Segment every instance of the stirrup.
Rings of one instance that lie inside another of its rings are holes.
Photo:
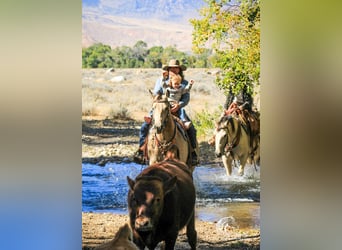
[[[140,164],[144,164],[145,162],[144,158],[143,151],[141,151],[140,149],[138,150],[134,153],[133,160],[135,163]]]

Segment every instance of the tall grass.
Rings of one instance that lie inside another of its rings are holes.
[[[106,69],[82,69],[82,115],[87,116],[99,116],[113,118],[130,118],[142,122],[144,116],[148,114],[152,106],[152,99],[148,91],[153,89],[156,79],[161,76],[161,69],[117,69],[113,72],[108,73]],[[197,120],[195,124],[199,131],[200,135],[205,134],[213,125],[208,125],[210,120],[214,121],[217,117],[214,111],[224,103],[225,97],[215,84],[214,80],[215,76],[208,74],[208,69],[188,69],[185,73],[186,80],[195,79],[195,84],[191,91],[191,97],[190,102],[186,107],[187,113],[193,120]],[[118,82],[112,81],[115,76],[123,76],[125,80]],[[210,115],[208,118],[204,114]]]

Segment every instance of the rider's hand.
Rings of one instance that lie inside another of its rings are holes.
[[[171,108],[171,113],[175,113],[179,110],[180,106],[178,103],[174,103]]]

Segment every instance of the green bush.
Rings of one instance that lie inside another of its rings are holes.
[[[215,123],[218,119],[222,112],[223,108],[224,107],[218,107],[216,111],[212,113],[211,113],[207,111],[209,109],[203,109],[202,112],[197,113],[194,119],[193,120],[194,125],[196,128],[197,132],[197,136],[200,137],[211,136],[215,127]]]

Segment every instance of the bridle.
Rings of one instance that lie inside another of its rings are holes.
[[[240,141],[241,135],[241,123],[238,119],[237,121],[238,125],[237,131],[235,135],[231,141],[229,141],[229,137],[231,137],[229,132],[228,125],[220,128],[218,128],[218,131],[222,129],[226,130],[227,136],[226,134],[227,140],[227,141],[225,145],[224,146],[224,150],[226,153],[231,152],[232,154],[233,149],[235,149],[238,145]],[[234,122],[232,117],[229,117],[228,119],[228,123],[230,123],[233,128],[234,126]]]
[[[171,146],[171,145],[175,144],[175,138],[177,126],[175,123],[173,135],[170,140],[169,140],[165,142],[164,143],[159,140],[158,139],[157,135],[155,132],[154,137],[159,150],[162,152],[163,156],[167,155],[166,154],[166,153]]]
[[[164,157],[165,157],[168,150],[171,146],[171,145],[175,144],[175,139],[177,127],[175,120],[174,122],[174,128],[172,137],[168,140],[164,142],[158,139],[157,133],[155,131],[154,136],[155,140],[158,148]],[[171,118],[170,105],[168,101],[169,100],[157,100],[156,103],[167,103],[168,107],[167,108],[167,114],[161,125],[160,130],[160,132],[157,127],[157,132],[160,134],[163,130]]]
[[[169,120],[170,118],[170,105],[168,101],[169,100],[157,100],[153,102],[156,103],[166,103],[167,105],[167,113],[164,119],[163,120],[163,121],[160,128],[157,128],[157,132],[160,133],[161,133],[161,132],[165,127],[165,126]],[[152,115],[153,123],[153,127],[154,125],[154,119]]]

